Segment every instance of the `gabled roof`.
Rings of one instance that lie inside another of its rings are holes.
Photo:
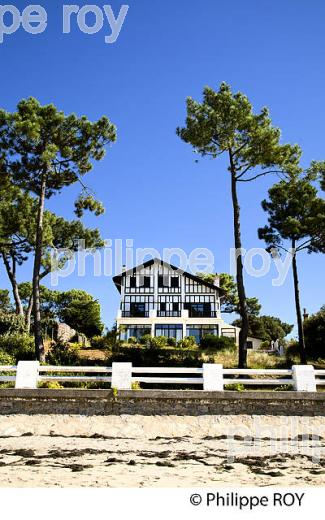
[[[218,290],[222,294],[224,294],[224,290],[217,286],[211,283],[204,280],[199,277],[185,271],[180,268],[166,262],[157,258],[154,258],[135,267],[127,270],[118,275],[114,276],[113,280],[120,293],[121,291],[121,281],[123,277],[129,276],[134,274],[138,271],[144,268],[150,267],[154,264],[158,264],[176,271],[188,278],[189,278],[197,282],[214,290]]]

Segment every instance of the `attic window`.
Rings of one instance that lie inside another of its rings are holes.
[[[158,286],[159,288],[168,287],[168,277],[163,275],[159,275],[158,278]]]
[[[136,288],[137,284],[136,286],[136,278],[137,277],[133,276],[131,277],[130,278],[130,287],[132,288]]]
[[[178,288],[179,286],[179,277],[171,277],[171,287],[174,288]]]

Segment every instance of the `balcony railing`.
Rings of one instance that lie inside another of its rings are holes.
[[[188,318],[218,318],[220,314],[216,311],[201,311],[193,309],[188,309]],[[166,318],[181,317],[182,315],[182,309],[176,310],[157,310],[152,309],[151,314],[152,317],[162,317]],[[149,310],[143,311],[139,310],[135,310],[129,311],[121,310],[121,317],[128,318],[146,318],[150,317]]]
[[[132,318],[148,318],[149,316],[149,311],[122,311],[121,315],[123,316],[121,317]]]
[[[189,317],[192,318],[217,318],[218,316],[218,312],[216,311],[199,311],[191,309],[189,309]]]
[[[166,311],[158,310],[157,312],[157,316],[160,317],[181,317],[181,312],[180,310],[176,311]]]

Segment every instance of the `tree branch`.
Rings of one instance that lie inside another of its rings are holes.
[[[241,179],[242,176],[246,173],[247,169],[243,173],[236,177],[236,180],[239,182],[249,182],[254,180],[260,177],[270,174],[280,174],[281,172],[277,170],[270,170],[256,175],[248,179]]]

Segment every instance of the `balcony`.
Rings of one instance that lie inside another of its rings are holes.
[[[149,311],[122,311],[121,313],[121,317],[126,318],[148,318],[149,316]]]
[[[192,318],[218,318],[218,312],[216,311],[205,311],[203,310],[201,311],[193,309],[189,309],[189,317]]]
[[[157,316],[160,317],[181,317],[181,312],[180,310],[176,311],[166,311],[158,310],[157,312]]]

